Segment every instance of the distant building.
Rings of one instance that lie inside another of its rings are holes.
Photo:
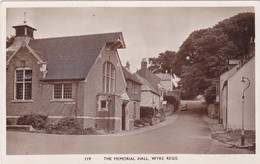
[[[131,106],[135,100],[137,109],[141,98],[132,96],[126,89],[128,81],[133,81],[132,77],[125,76],[119,58],[117,49],[125,48],[122,32],[66,37],[39,39],[34,39],[33,34],[36,29],[24,23],[13,27],[15,28],[16,34],[14,42],[6,51],[7,59],[6,80],[7,78],[6,95],[7,119],[16,120],[20,117],[27,114],[42,114],[48,116],[48,122],[50,123],[66,117],[76,117],[84,127],[93,126],[99,129],[107,129],[119,131],[130,128],[133,123],[130,120],[134,118],[128,115],[127,104],[129,100],[126,95],[130,95]],[[136,85],[138,91],[139,93],[139,85]],[[138,117],[138,112],[135,116]]]
[[[158,77],[159,77],[160,81],[160,83],[164,88],[166,91],[173,91],[174,87],[173,76],[171,74],[167,73],[156,73],[158,74],[154,74]]]

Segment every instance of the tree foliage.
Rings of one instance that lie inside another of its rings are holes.
[[[233,17],[220,22],[212,28],[195,31],[186,39],[180,48],[176,55],[176,60],[172,62],[175,68],[174,73],[181,77],[180,84],[185,91],[193,95],[203,94],[206,89],[211,86],[214,81],[223,73],[228,70],[228,60],[233,59],[240,59],[243,55],[248,54],[248,46],[251,35],[253,38],[255,34],[254,23],[255,25],[254,17],[254,13],[242,13]]]
[[[152,71],[154,73],[166,73],[166,72],[170,73],[172,72],[173,64],[174,58],[176,53],[173,51],[168,51],[167,49],[167,51],[160,53],[158,57],[149,58],[149,63],[150,65],[148,69]]]
[[[14,36],[10,36],[9,38],[7,35],[6,40],[6,48],[10,47],[13,43],[14,41],[15,36],[14,38]]]
[[[211,28],[203,29],[192,32],[180,47],[178,52],[171,55],[168,53],[172,51],[167,51],[164,53],[160,53],[158,58],[149,59],[152,63],[149,68],[155,72],[162,72],[169,69],[170,66],[174,74],[181,78],[181,81],[178,83],[186,95],[185,97],[189,97],[191,98],[203,94],[207,88],[211,86],[214,81],[223,73],[228,70],[228,60],[235,59],[240,59],[244,55],[248,54],[248,45],[251,37],[255,36],[255,13],[241,13],[230,18],[223,20]]]
[[[212,85],[206,89],[204,95],[205,99],[208,104],[210,104],[214,103],[214,101],[216,98],[216,86],[214,85]]]

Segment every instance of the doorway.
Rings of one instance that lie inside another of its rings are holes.
[[[125,130],[126,128],[125,123],[126,125],[126,109],[125,111],[126,106],[124,103],[122,106],[122,119],[121,117],[122,121],[122,130]]]

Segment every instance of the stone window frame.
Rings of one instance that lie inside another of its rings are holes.
[[[108,99],[107,95],[98,95],[98,111],[108,111]],[[102,106],[101,104],[103,100],[104,101],[107,103],[105,105],[107,106],[103,107]]]
[[[116,75],[116,71],[114,66],[111,62],[107,61],[103,63],[102,72],[102,92],[105,93],[114,93],[115,91],[115,85]]]
[[[26,71],[32,71],[32,68],[28,67],[18,67],[20,68],[16,68],[14,72],[14,101],[12,102],[31,102],[32,100],[32,82],[33,78],[32,77],[32,73],[31,75],[31,79],[30,81],[26,81],[25,75]],[[17,96],[17,85],[18,83],[21,84],[23,84],[23,90],[22,99],[18,99]],[[29,84],[27,83],[31,84],[31,89],[30,91],[31,97],[30,99],[26,99],[25,90],[25,84]],[[17,71],[23,71],[23,74],[22,81],[19,82],[17,80]]]
[[[73,100],[72,96],[73,92],[73,87],[72,83],[68,82],[64,83],[53,83],[52,99],[54,101],[71,101]],[[71,86],[70,96],[65,98],[64,93],[65,88],[64,85],[68,85],[69,83]],[[55,97],[55,85],[61,85],[61,97],[59,98],[60,97]]]

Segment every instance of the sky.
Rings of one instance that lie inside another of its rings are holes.
[[[140,68],[142,59],[146,57],[147,61],[150,57],[157,57],[162,52],[169,50],[177,52],[179,48],[186,39],[193,31],[214,26],[216,24],[220,21],[242,12],[254,12],[254,7],[185,7],[134,7],[130,8],[126,7],[119,7],[115,8],[111,7],[79,7],[77,8],[12,8],[7,9],[7,36],[14,35],[15,32],[12,26],[22,23],[24,19],[24,12],[26,12],[26,18],[27,24],[37,29],[34,34],[35,39],[57,37],[82,35],[103,33],[116,32],[122,32],[126,46],[126,48],[118,50],[122,65],[125,65],[126,61],[129,61],[131,70],[133,72]]]

